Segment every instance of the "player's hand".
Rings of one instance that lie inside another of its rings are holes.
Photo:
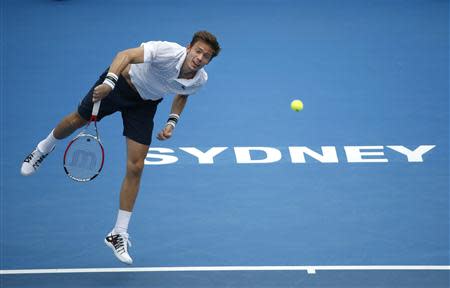
[[[93,95],[93,102],[96,102],[103,99],[104,98],[112,91],[112,88],[109,86],[105,84],[100,84],[94,88]]]
[[[160,131],[157,136],[157,139],[163,141],[168,139],[172,136],[173,130],[173,126],[169,125],[166,125],[163,130]]]

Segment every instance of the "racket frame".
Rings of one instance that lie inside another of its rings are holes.
[[[99,109],[100,104],[101,100],[94,103],[91,117],[89,121],[81,132],[74,138],[70,141],[65,150],[63,160],[63,164],[64,170],[67,176],[73,180],[80,182],[87,182],[92,180],[97,177],[100,173],[103,167],[104,163],[104,148],[100,140],[97,125],[97,117]],[[101,162],[100,167],[96,173],[92,177],[88,178],[78,178],[70,174],[67,168],[66,161],[66,156],[72,144],[76,141],[83,136],[83,137],[87,136],[92,138],[100,146],[102,159]],[[93,122],[95,132],[95,136],[87,132],[88,126]]]

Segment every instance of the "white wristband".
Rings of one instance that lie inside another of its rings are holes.
[[[173,114],[169,114],[169,119],[172,118],[176,118],[177,122],[180,118],[181,117],[177,114],[171,113]]]
[[[108,86],[112,88],[110,89],[114,89],[115,87],[115,83],[108,79],[105,79],[103,83],[104,84],[108,85]]]
[[[181,117],[177,114],[170,114],[168,119],[166,125],[169,125],[172,126],[174,129],[176,125],[180,118]]]
[[[110,77],[114,78],[112,80],[118,81],[118,77],[119,78],[115,73],[109,72],[108,72],[106,77],[108,78]]]
[[[118,80],[118,76],[115,74],[111,72],[109,72],[106,76],[103,83],[104,84],[108,85],[112,89],[114,89],[116,84]]]
[[[169,121],[165,124],[168,125],[169,125],[173,127],[174,129],[176,125],[176,123],[172,121]]]

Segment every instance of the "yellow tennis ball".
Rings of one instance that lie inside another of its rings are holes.
[[[291,109],[297,112],[301,111],[303,108],[303,102],[300,100],[296,99],[291,102]]]

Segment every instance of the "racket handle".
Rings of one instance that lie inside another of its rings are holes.
[[[100,100],[96,102],[95,102],[93,106],[92,113],[92,118],[96,118],[96,117],[98,114],[100,106],[101,100]]]

